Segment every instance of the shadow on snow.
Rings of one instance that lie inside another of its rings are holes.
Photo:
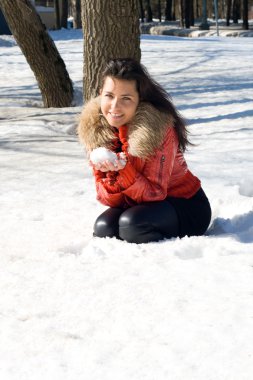
[[[253,243],[253,211],[249,212],[241,215],[237,215],[230,219],[218,218],[215,219],[207,232],[207,236],[215,236],[234,235],[235,239],[243,243]]]

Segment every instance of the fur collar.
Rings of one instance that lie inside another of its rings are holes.
[[[173,121],[169,115],[161,112],[149,103],[141,102],[138,107],[134,118],[128,126],[128,151],[133,156],[141,158],[146,158],[154,154],[154,151],[161,146],[166,131]],[[103,116],[100,109],[100,97],[92,99],[85,105],[81,114],[77,131],[78,133],[79,139],[85,146],[88,152],[89,152],[98,147],[105,147],[109,149],[114,147],[113,141],[115,137],[113,129],[107,122]]]

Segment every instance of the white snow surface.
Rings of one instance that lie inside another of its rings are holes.
[[[63,31],[51,33],[65,62],[75,88],[75,107],[56,109],[44,109],[34,76],[14,40],[9,36],[0,36],[0,168],[0,213],[0,378],[4,380],[183,380],[251,380],[253,371],[253,148],[252,139],[253,117],[253,67],[252,62],[253,38],[183,38],[159,36],[141,36],[142,62],[156,79],[164,86],[183,115],[188,120],[192,143],[197,144],[185,154],[191,171],[199,177],[210,201],[213,213],[210,227],[205,236],[166,240],[155,243],[136,245],[112,239],[100,239],[92,237],[94,219],[106,208],[96,201],[94,182],[86,153],[78,142],[75,132],[82,105],[82,35],[80,30]]]

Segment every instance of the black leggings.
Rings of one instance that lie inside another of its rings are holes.
[[[127,209],[117,208],[109,208],[98,217],[94,226],[94,236],[101,237],[114,237],[134,243],[144,243],[161,240],[165,238],[182,237],[186,235],[191,236],[203,235],[207,229],[211,218],[211,211],[209,201],[201,188],[192,198],[188,199],[169,197],[166,200],[154,202],[147,202],[133,206]]]

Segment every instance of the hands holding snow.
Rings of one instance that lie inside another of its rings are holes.
[[[125,153],[121,152],[120,153],[116,153],[110,150],[103,147],[101,147],[94,149],[90,154],[90,160],[95,169],[103,172],[112,171],[117,171],[122,169],[125,167],[127,160]]]

